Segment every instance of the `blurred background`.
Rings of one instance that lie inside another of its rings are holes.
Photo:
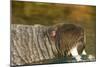
[[[11,6],[12,7],[11,10],[11,24],[24,24],[31,25],[38,24],[49,25],[53,25],[59,23],[71,23],[80,25],[84,27],[86,32],[86,51],[88,54],[92,54],[92,55],[96,56],[96,6],[82,5],[68,4],[64,4],[50,3],[34,2],[30,2],[16,1],[12,1]]]

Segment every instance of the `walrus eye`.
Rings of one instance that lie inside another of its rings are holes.
[[[55,37],[56,35],[56,31],[52,31],[51,34],[52,37]]]

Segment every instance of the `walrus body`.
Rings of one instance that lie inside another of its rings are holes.
[[[78,60],[76,61],[81,61],[81,56],[80,56],[82,53],[83,51],[83,54],[87,55],[86,54],[86,53],[84,49],[85,49],[85,41],[84,43],[85,39],[84,36],[85,38],[84,29],[82,27],[72,24],[62,24],[58,25],[60,24],[56,25],[56,40],[55,38],[56,42],[55,40],[57,46],[58,46],[59,49],[61,54],[65,56],[65,55],[68,56],[72,56],[76,58]]]

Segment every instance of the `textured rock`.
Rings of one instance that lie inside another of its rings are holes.
[[[11,65],[17,65],[32,64],[43,63],[41,62],[48,59],[52,59],[55,58],[56,54],[57,54],[57,50],[54,42],[51,40],[47,31],[48,27],[41,25],[38,24],[33,26],[31,25],[26,25],[12,24],[11,27]]]

